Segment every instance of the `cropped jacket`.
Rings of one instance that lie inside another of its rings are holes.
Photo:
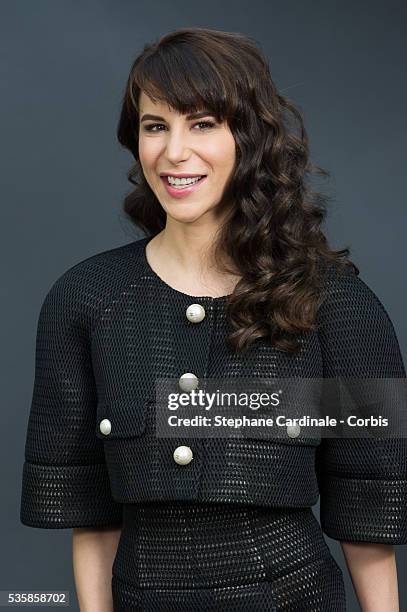
[[[405,378],[405,370],[393,326],[377,295],[350,268],[340,274],[332,268],[324,282],[324,298],[318,311],[317,330],[301,334],[301,350],[296,354],[284,352],[263,339],[251,345],[245,355],[229,351],[224,340],[231,329],[225,315],[225,297],[190,296],[169,286],[152,270],[146,258],[147,237],[85,258],[64,272],[51,286],[42,304],[37,325],[34,386],[27,427],[21,497],[21,523],[42,529],[121,525],[123,505],[149,501],[183,500],[187,502],[237,504],[292,508],[313,506],[320,496],[320,518],[322,530],[333,539],[398,544],[407,543],[407,439],[399,437],[387,440],[326,438],[314,441],[299,434],[273,440],[254,435],[249,438],[168,438],[155,436],[153,417],[157,377],[178,378],[189,372],[200,378],[306,377],[370,377]],[[183,464],[174,460],[174,449],[186,445],[193,451],[193,460]],[[200,305],[201,319],[196,322],[186,315],[191,304]]]

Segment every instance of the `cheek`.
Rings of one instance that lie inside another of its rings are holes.
[[[143,168],[147,169],[147,170],[151,168],[155,162],[157,155],[156,147],[153,142],[144,140],[140,137],[139,143],[139,147],[138,149],[140,162]]]
[[[236,149],[235,142],[232,136],[228,134],[229,135],[223,135],[218,141],[213,143],[213,147],[211,147],[210,158],[210,162],[215,172],[220,176],[226,177],[230,174],[234,167],[236,158]]]

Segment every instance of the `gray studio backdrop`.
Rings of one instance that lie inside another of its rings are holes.
[[[36,324],[40,306],[53,281],[67,268],[90,255],[126,243],[139,236],[121,214],[121,201],[128,188],[125,173],[132,159],[116,142],[115,135],[121,96],[131,62],[145,43],[176,27],[199,26],[246,33],[257,39],[268,58],[277,87],[303,109],[314,161],[332,172],[332,180],[322,186],[333,198],[326,230],[334,247],[348,245],[363,278],[379,296],[393,320],[405,360],[407,344],[406,293],[404,272],[406,216],[405,189],[405,40],[401,36],[407,8],[398,2],[333,2],[219,1],[208,0],[200,6],[189,2],[157,0],[147,3],[124,0],[35,0],[2,0],[0,7],[2,138],[1,187],[2,269],[2,364],[1,518],[0,591],[27,591],[31,590],[70,591],[73,610],[78,610],[72,570],[70,530],[40,530],[22,526],[19,521],[20,486],[25,434],[33,383]],[[358,609],[339,544],[327,538],[331,550],[344,571],[349,611]],[[404,579],[407,565],[407,547],[397,547],[400,578],[401,609],[407,609],[407,586]]]

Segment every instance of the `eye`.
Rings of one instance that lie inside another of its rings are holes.
[[[194,128],[197,126],[203,126],[203,129],[199,129],[198,131],[204,131],[211,128],[215,127],[215,123],[210,121],[201,121],[199,122],[194,124]],[[155,128],[159,128],[164,127],[166,126],[163,124],[156,123],[154,124],[149,124],[144,126],[144,130],[150,132],[158,132],[163,130]]]
[[[157,131],[161,131],[162,130],[157,130],[153,128],[159,127],[164,125],[162,124],[147,124],[149,125],[145,125],[144,128],[145,131],[153,132]]]
[[[215,125],[213,122],[207,121],[202,121],[195,124],[194,123],[194,128],[196,125],[205,126],[205,129],[209,129],[213,127],[215,127]]]

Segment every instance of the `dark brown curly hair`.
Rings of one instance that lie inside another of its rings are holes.
[[[226,220],[219,229],[214,253],[218,265],[228,272],[238,272],[242,277],[227,300],[226,314],[234,330],[226,340],[231,349],[245,351],[257,338],[267,338],[280,350],[295,353],[301,349],[300,333],[316,329],[316,314],[321,301],[323,272],[330,265],[353,268],[357,275],[360,270],[347,258],[350,249],[331,250],[320,227],[326,215],[326,203],[329,198],[310,188],[309,178],[312,173],[327,177],[329,173],[310,162],[309,144],[300,110],[278,92],[272,80],[267,61],[253,40],[242,34],[202,28],[182,28],[167,34],[153,44],[148,44],[132,65],[125,90],[117,132],[119,142],[131,152],[136,161],[126,176],[135,188],[124,199],[124,213],[149,236],[155,235],[166,227],[166,213],[145,179],[138,157],[139,112],[138,106],[141,90],[154,101],[162,101],[183,115],[209,109],[219,122],[226,120],[236,142],[236,164],[218,207],[226,212]],[[233,266],[223,263],[222,253],[226,253]]]

